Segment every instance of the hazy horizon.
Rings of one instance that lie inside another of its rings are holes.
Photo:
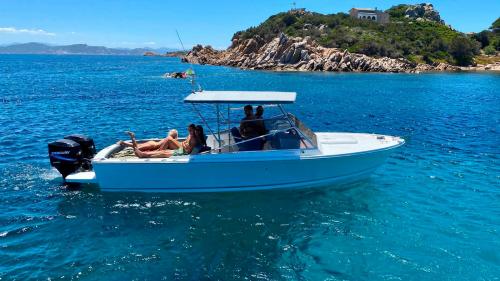
[[[172,47],[167,46],[147,47],[113,47],[101,45],[96,45],[90,44],[83,42],[79,43],[57,44],[42,42],[33,41],[31,42],[18,42],[4,43],[0,43],[0,47],[4,47],[9,46],[27,44],[40,44],[48,46],[57,47],[63,46],[78,45],[85,45],[93,47],[103,47],[113,49],[124,49],[128,50],[139,49],[145,49],[156,50],[169,49],[173,51],[181,51],[180,49]]]

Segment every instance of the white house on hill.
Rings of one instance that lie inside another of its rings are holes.
[[[350,16],[355,18],[367,20],[371,20],[376,22],[384,24],[389,22],[389,14],[384,12],[380,10],[369,8],[352,8],[349,12]]]

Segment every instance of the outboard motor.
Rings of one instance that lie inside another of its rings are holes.
[[[82,165],[82,155],[81,146],[76,142],[71,140],[65,139],[62,139],[55,141],[48,144],[50,162],[52,166],[56,168],[61,174],[64,179],[68,175],[78,170]]]
[[[76,134],[67,136],[64,138],[48,144],[50,163],[54,167],[59,171],[64,178],[70,174],[75,172],[80,169],[85,170],[92,170],[91,160],[96,152],[94,141],[90,138],[83,135]]]
[[[82,153],[82,168],[85,170],[90,170],[92,169],[91,160],[94,156],[96,153],[95,145],[93,139],[89,137],[79,134],[75,134],[64,137],[64,139],[66,139],[71,140],[78,143],[80,145]]]

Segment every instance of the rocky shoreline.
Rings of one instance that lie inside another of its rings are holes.
[[[150,57],[182,57],[186,54],[185,53],[184,51],[175,51],[169,52],[162,54],[157,53],[150,51],[146,51],[148,52],[143,53],[143,56]]]
[[[489,66],[472,67],[462,68],[444,63],[430,64],[415,63],[403,58],[398,59],[385,57],[378,58],[356,53],[351,53],[346,50],[322,47],[308,37],[303,38],[297,37],[289,37],[282,33],[279,36],[267,42],[257,36],[257,37],[244,40],[234,39],[231,46],[227,50],[219,51],[209,46],[196,45],[187,55],[182,57],[182,61],[191,63],[230,66],[245,69],[284,71],[320,71],[343,72],[383,72],[406,73],[415,73],[433,71],[488,70],[500,70],[500,62]]]
[[[489,71],[500,72],[500,61],[496,61],[498,62],[483,64],[478,64],[474,66],[462,67],[460,67],[460,70],[465,71]]]

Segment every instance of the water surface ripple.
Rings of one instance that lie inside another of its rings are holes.
[[[2,55],[0,59],[0,280],[56,279],[108,280],[230,280],[237,279],[260,280],[498,280],[500,275],[500,89],[500,74],[362,74],[280,73],[247,71],[222,67],[194,66],[206,89],[298,91],[297,104],[288,108],[316,131],[374,132],[406,137],[408,143],[369,179],[355,184],[311,190],[189,195],[124,193],[102,193],[95,186],[80,190],[65,189],[57,173],[47,164],[47,143],[70,133],[82,133],[93,136],[99,149],[123,137],[123,130],[133,129],[142,137],[162,136],[171,128],[183,128],[197,116],[181,102],[190,89],[186,81],[161,79],[165,71],[181,71],[188,67],[176,59],[138,57],[64,56],[30,56]]]

